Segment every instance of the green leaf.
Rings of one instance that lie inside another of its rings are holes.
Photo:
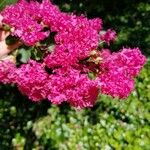
[[[1,10],[7,5],[9,5],[17,2],[17,0],[2,0],[0,3],[0,10]]]
[[[18,40],[19,39],[14,36],[10,35],[5,39],[6,41],[7,46],[8,45],[12,45],[16,43]]]
[[[20,62],[25,63],[27,63],[31,56],[31,51],[29,50],[27,50],[23,48],[21,48],[20,50],[19,48],[18,54],[20,57]]]

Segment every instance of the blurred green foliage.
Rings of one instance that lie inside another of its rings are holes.
[[[16,0],[1,0],[0,3],[0,10],[1,10],[7,5],[13,4],[14,3],[18,1]]]
[[[0,150],[8,150],[12,149],[17,150],[65,150],[123,150],[150,150],[150,70],[150,59],[148,62],[135,82],[136,82],[135,90],[127,100],[122,100],[112,99],[111,97],[100,95],[99,99],[94,108],[78,111],[66,104],[58,106],[51,105],[46,99],[39,103],[35,103],[28,100],[27,97],[22,96],[15,86],[1,85],[0,88]],[[132,0],[121,0],[123,1],[115,0],[112,1],[108,0],[87,0],[81,1],[65,0],[61,1],[57,0],[53,0],[62,10],[68,12],[73,11],[78,14],[86,14],[89,18],[100,17],[104,20],[104,25],[105,29],[112,28],[118,32],[118,38],[115,44],[111,46],[112,50],[120,49],[124,44],[125,48],[129,46],[133,47],[138,45],[147,56],[150,54],[150,5],[148,1]],[[26,62],[29,56],[33,54],[37,55],[36,51],[25,53],[23,46],[18,53],[21,55],[20,62]],[[6,4],[11,3],[16,0],[2,0],[0,3],[0,8],[3,8]]]

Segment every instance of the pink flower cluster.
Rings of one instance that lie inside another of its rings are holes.
[[[41,4],[35,1],[32,1],[29,3],[24,0],[20,0],[17,4],[6,7],[2,12],[3,19],[3,23],[9,25],[13,30],[12,35],[19,37],[25,44],[30,46],[34,45],[38,42],[48,37],[50,32],[57,32],[55,39],[55,43],[56,43],[54,52],[46,57],[45,60],[50,66],[57,66],[61,64],[71,65],[78,61],[78,59],[84,59],[88,56],[90,51],[97,48],[99,41],[101,37],[99,33],[102,27],[102,20],[97,18],[95,19],[90,19],[90,20],[83,16],[77,16],[73,14],[68,14],[62,12],[48,0],[44,0]],[[113,35],[114,31],[109,30],[109,35],[103,36],[103,40],[107,42],[111,40],[111,38],[115,39],[115,33],[112,38],[111,32]],[[44,27],[48,27],[49,31],[44,32]],[[72,60],[70,61],[65,61],[67,60]]]
[[[98,19],[89,20],[83,16],[79,17],[72,15],[73,16],[68,16],[68,20],[63,20],[66,22],[66,26],[64,26],[62,31],[58,31],[58,33],[55,37],[56,44],[55,46],[55,50],[49,55],[45,58],[45,62],[50,68],[62,65],[64,65],[68,66],[73,65],[79,61],[80,60],[87,58],[92,50],[96,49],[99,43],[100,37],[98,30],[99,31],[100,31],[102,22],[100,21],[102,20]],[[70,60],[71,61],[66,61],[66,60]]]
[[[41,19],[42,17],[40,13],[38,13],[40,8],[39,3],[35,2],[36,1],[31,1],[31,3],[29,3],[25,0],[19,0],[16,4],[8,6],[1,12],[1,14],[3,17],[3,24],[5,24],[9,25],[12,30],[12,35],[19,37],[25,44],[31,46],[35,44],[41,40],[46,39],[44,38],[48,37],[50,32],[48,31],[45,32],[43,31],[44,27],[42,24],[42,20]]]
[[[15,75],[16,68],[15,64],[10,62],[11,61],[4,60],[6,61],[1,61],[0,64],[0,82],[7,84],[9,83],[13,83],[15,78],[16,78]]]
[[[16,70],[17,78],[14,79],[19,89],[23,94],[28,96],[28,97],[34,101],[38,101],[46,98],[46,89],[44,89],[44,85],[47,83],[48,79],[48,75],[44,69],[44,65],[43,67],[42,64],[35,61],[29,61],[29,63],[28,64],[24,64]]]
[[[101,89],[102,93],[107,94],[109,94],[114,97],[125,98],[128,96],[133,89],[134,87],[134,82],[133,77],[136,77],[139,73],[145,63],[146,60],[144,56],[143,56],[138,48],[131,49],[123,48],[124,49],[117,53],[114,53],[111,55],[108,50],[104,50],[103,49],[102,54],[104,57],[104,61],[102,62],[100,67],[103,68],[104,72],[105,73],[100,74],[99,78],[101,82]]]
[[[56,74],[55,75],[51,75],[50,78],[49,82],[47,84],[48,89],[50,89],[50,91],[48,93],[48,99],[52,101],[52,103],[56,104],[60,104],[61,102],[66,101],[77,108],[92,107],[95,102],[98,95],[98,86],[96,82],[89,79],[86,74],[81,74],[80,71],[70,68],[70,69],[63,68],[61,69],[56,70]]]
[[[6,61],[0,61],[0,82],[5,83],[12,83],[16,84],[20,91],[30,99],[34,101],[39,101],[45,99],[47,99],[55,104],[60,104],[63,102],[67,102],[71,105],[79,109],[86,107],[92,107],[96,101],[99,93],[110,95],[113,97],[126,98],[134,88],[134,82],[133,78],[137,76],[144,65],[146,61],[145,55],[144,57],[138,48],[124,48],[116,53],[112,53],[107,49],[100,49],[99,44],[100,42],[104,42],[109,45],[116,37],[116,32],[110,29],[105,32],[102,31],[102,20],[98,18],[94,19],[87,19],[84,15],[78,16],[71,14],[63,13],[54,5],[48,0],[43,0],[43,3],[38,3],[33,0],[29,3],[24,0],[19,0],[17,4],[8,6],[2,11],[3,23],[8,25],[13,29],[12,34],[18,37],[27,45],[34,45],[49,36],[49,32],[56,32],[55,38],[54,49],[45,56],[43,60],[39,62],[31,60],[26,64],[24,64],[17,68],[13,63]],[[45,26],[49,28],[49,31],[44,31]],[[94,75],[91,80],[90,74]]]
[[[110,42],[115,41],[116,36],[116,32],[110,29],[109,28],[106,32],[102,32],[102,33],[100,37],[100,38],[103,42],[104,40],[109,46]]]
[[[52,73],[48,73],[46,70],[46,63],[39,63],[35,61],[31,60],[26,64],[21,65],[19,68],[16,68],[14,64],[7,61],[0,62],[0,81],[4,83],[15,83],[23,94],[27,96],[34,101],[39,101],[46,98],[55,104],[60,104],[65,101],[69,103],[73,106],[79,109],[86,107],[90,107],[93,106],[97,98],[99,92],[105,94],[110,95],[113,97],[126,98],[131,92],[134,88],[134,82],[133,78],[137,75],[145,63],[145,57],[143,56],[138,48],[132,49],[124,49],[117,53],[111,54],[108,50],[104,50],[101,52],[101,56],[104,60],[98,65],[99,69],[97,75],[95,79],[91,80],[86,73],[82,73],[80,70],[70,67],[66,67],[62,66],[58,68],[52,70]]]
[[[17,69],[13,63],[6,61],[1,62],[0,65],[0,82],[5,83],[11,83],[16,84],[21,93],[27,96],[34,101],[39,101],[47,98],[49,100],[54,104],[60,104],[65,101],[69,103],[73,106],[79,109],[86,107],[90,107],[93,106],[96,100],[99,91],[97,83],[93,80],[89,79],[86,74],[81,74],[80,71],[70,68],[71,69],[67,68],[56,69],[54,74],[49,74],[46,72],[44,64],[36,62],[36,61],[31,60],[27,63],[29,64],[23,64],[18,68]]]

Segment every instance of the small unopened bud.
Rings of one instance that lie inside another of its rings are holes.
[[[36,47],[40,47],[41,46],[40,42],[38,42],[34,45],[36,45]]]
[[[98,51],[94,50],[90,52],[90,55],[96,55],[98,53],[96,52]]]
[[[8,25],[3,25],[3,27],[2,27],[4,31],[10,31],[10,26]]]
[[[102,58],[101,57],[97,57],[95,60],[95,64],[100,64],[98,63],[102,61]]]
[[[15,28],[13,27],[9,30],[12,32],[16,31],[15,30]]]

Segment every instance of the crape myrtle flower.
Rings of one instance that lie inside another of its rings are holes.
[[[139,73],[142,68],[146,62],[146,60],[145,56],[143,56],[138,48],[132,48],[134,49],[128,48],[123,48],[122,50],[116,53],[113,53],[111,54],[108,49],[102,51],[103,62],[100,65],[100,67],[102,71],[99,76],[98,78],[100,79],[101,85],[101,92],[105,94],[111,95],[113,97],[125,98],[128,97],[131,92],[134,88],[134,84],[133,77],[136,77]]]
[[[12,33],[12,35],[14,35],[20,38],[26,45],[31,46],[44,39],[49,36],[49,31],[45,32],[43,30],[44,27],[39,22],[40,15],[38,16],[39,7],[37,2],[31,1],[31,3],[26,2],[25,0],[20,0],[22,1],[18,1],[18,3],[8,6],[1,12],[2,17],[3,15],[3,21],[2,19],[3,24],[9,25],[13,30]]]
[[[15,83],[16,73],[15,74],[16,68],[16,67],[14,63],[8,60],[1,60],[0,63],[0,82],[6,84],[11,83]]]
[[[44,69],[44,66],[42,64],[32,60],[31,60],[26,64],[24,64],[17,68],[16,73],[17,74],[16,81],[17,86],[21,92],[22,93],[27,96],[32,100],[35,101],[39,101],[46,98],[46,89],[44,89],[44,86],[47,81],[48,77],[48,75]]]
[[[86,74],[81,74],[80,71],[76,70],[72,68],[60,68],[62,69],[57,69],[56,74],[50,76],[50,79],[46,86],[47,86],[49,90],[48,94],[48,98],[51,102],[55,104],[59,104],[65,101],[69,103],[73,106],[79,109],[86,107],[92,107],[94,104],[98,95],[98,87],[97,83],[92,80],[89,79]]]
[[[8,6],[1,12],[0,19],[2,22],[0,26],[7,25],[10,27],[10,31],[12,35],[20,38],[20,39],[25,45],[34,47],[36,44],[45,39],[54,33],[54,39],[53,48],[51,51],[47,51],[42,59],[38,62],[34,60],[29,60],[28,62],[17,67],[9,61],[0,61],[0,82],[5,84],[10,83],[16,84],[21,93],[27,96],[33,101],[38,102],[44,99],[48,99],[52,103],[58,105],[64,102],[68,103],[72,106],[81,109],[87,107],[92,107],[95,103],[99,94],[106,94],[112,96],[113,98],[117,97],[123,99],[127,98],[134,88],[134,79],[140,72],[146,62],[146,58],[141,52],[139,48],[123,48],[118,52],[111,53],[110,49],[105,49],[101,48],[100,43],[106,43],[108,47],[112,41],[113,43],[116,38],[116,32],[111,29],[104,31],[102,29],[102,20],[98,18],[90,19],[83,15],[78,16],[72,13],[65,13],[60,11],[58,7],[48,0],[44,0],[39,3],[34,0],[27,1],[25,0],[20,0],[15,4]],[[45,26],[47,29],[45,32]],[[48,48],[51,45],[47,45]]]
[[[110,29],[106,30],[108,31],[104,31],[100,32],[100,40],[107,43],[109,46],[110,44],[110,43],[115,41],[116,37],[116,32],[114,30]]]

